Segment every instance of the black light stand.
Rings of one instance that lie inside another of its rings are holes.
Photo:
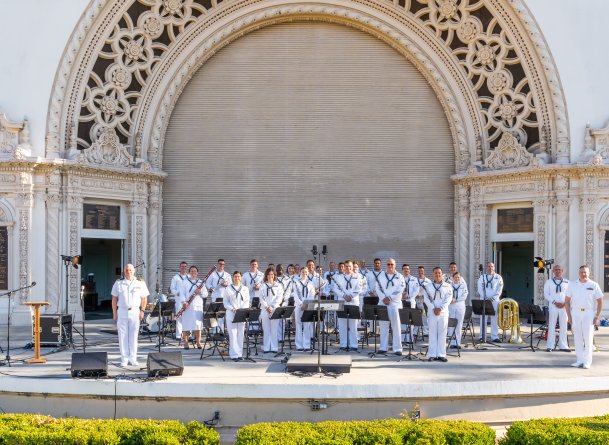
[[[7,365],[11,368],[10,347],[10,338],[11,316],[11,308],[12,304],[11,299],[13,293],[30,288],[36,285],[36,282],[34,282],[30,285],[26,286],[16,289],[0,294],[0,297],[4,296],[8,296],[7,324],[7,347],[6,356],[4,361],[0,362],[0,366]]]
[[[84,294],[85,286],[81,285],[80,299],[82,316],[82,327],[83,349],[83,353],[86,353],[86,346],[85,325],[85,319],[84,298]]]
[[[319,347],[319,343],[321,339],[321,323],[319,322],[321,319],[321,295],[318,295],[316,299],[317,301],[317,317],[318,323],[316,323],[316,339],[318,344],[318,348],[317,373],[323,374],[323,371],[321,365],[321,348]],[[318,252],[316,245],[313,245],[311,252],[314,257],[317,257],[317,264],[321,263],[321,255],[325,256],[324,257],[324,261],[326,260],[328,252],[326,244],[322,246],[322,251]],[[320,275],[319,284],[321,287],[321,277]],[[319,291],[320,294],[320,288]]]

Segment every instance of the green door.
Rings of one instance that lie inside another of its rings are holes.
[[[499,272],[502,276],[504,280],[504,288],[506,297],[524,303],[533,303],[534,295],[534,274],[536,270],[532,267],[532,262],[534,258],[534,249],[533,242],[505,242],[500,244],[501,258],[501,269]]]

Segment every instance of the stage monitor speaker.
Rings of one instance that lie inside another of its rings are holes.
[[[180,376],[183,372],[183,361],[181,352],[161,352],[157,353],[149,353],[147,360],[147,373],[149,377],[162,376]]]
[[[106,377],[108,369],[108,359],[107,352],[95,352],[93,353],[73,353],[72,356],[71,373],[72,377],[89,378],[93,378]]]

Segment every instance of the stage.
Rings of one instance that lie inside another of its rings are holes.
[[[140,338],[140,369],[130,366],[121,368],[113,320],[98,320],[87,323],[87,352],[107,351],[109,356],[108,379],[73,379],[70,375],[71,353],[82,352],[82,338],[75,333],[76,350],[68,349],[52,352],[53,348],[41,348],[48,364],[26,365],[21,361],[33,356],[33,351],[22,348],[31,338],[25,328],[12,328],[11,335],[11,358],[16,362],[10,367],[0,367],[0,408],[5,412],[34,412],[60,416],[111,418],[130,417],[208,421],[219,411],[217,426],[224,443],[230,443],[235,431],[242,425],[261,421],[398,418],[418,402],[421,418],[450,419],[465,419],[484,422],[499,429],[513,421],[534,417],[568,417],[607,414],[609,404],[609,328],[600,327],[595,336],[597,348],[592,368],[588,370],[569,367],[575,360],[575,352],[546,352],[544,340],[538,352],[518,348],[524,345],[501,344],[502,348],[474,349],[470,347],[462,349],[460,358],[450,349],[447,363],[420,361],[401,361],[394,355],[369,359],[372,346],[351,354],[351,372],[335,377],[319,375],[301,377],[285,373],[285,364],[271,354],[253,356],[257,363],[224,361],[217,355],[199,361],[199,349],[182,350],[173,339],[162,351],[183,351],[184,375],[148,381],[146,371],[146,355],[158,349],[145,335]],[[2,357],[6,356],[6,326],[0,326],[4,339]],[[306,354],[293,351],[293,357]],[[523,338],[529,329],[523,326]],[[332,355],[337,348],[329,347]]]

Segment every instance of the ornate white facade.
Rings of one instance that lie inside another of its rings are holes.
[[[221,48],[260,28],[295,21],[322,21],[352,27],[384,41],[416,66],[432,87],[444,109],[453,139],[455,199],[455,258],[470,282],[477,276],[477,265],[493,258],[493,242],[509,239],[497,235],[493,222],[498,208],[533,208],[534,224],[530,236],[536,255],[563,263],[573,278],[580,264],[591,264],[593,279],[603,282],[605,233],[609,224],[609,130],[589,126],[583,134],[572,134],[571,115],[552,47],[547,42],[527,3],[521,0],[326,0],[319,2],[296,0],[208,0],[92,0],[84,9],[55,66],[44,122],[36,122],[37,137],[30,139],[30,122],[3,103],[4,85],[0,91],[0,207],[0,225],[8,226],[9,288],[22,287],[34,280],[44,285],[18,295],[20,304],[31,298],[51,301],[51,312],[61,308],[62,256],[80,253],[83,222],[83,203],[100,201],[121,204],[126,214],[126,260],[147,263],[147,281],[152,283],[162,260],[163,143],[173,108],[193,74]],[[71,309],[77,307],[80,271],[70,269],[69,292]],[[12,6],[14,15],[25,14],[26,6]],[[76,3],[63,3],[75,16]],[[41,115],[40,106],[26,115]],[[538,290],[543,280],[537,275],[535,285]],[[608,89],[598,78],[599,88]],[[20,102],[10,93],[11,102]]]

